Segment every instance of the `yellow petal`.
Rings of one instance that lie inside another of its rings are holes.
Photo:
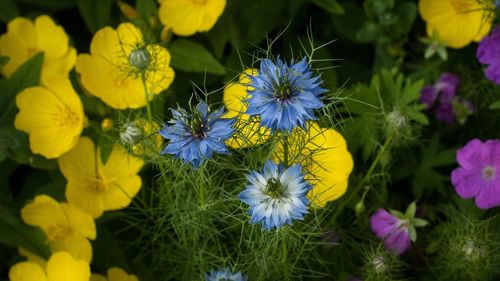
[[[224,9],[226,5],[226,0],[208,0],[205,7],[205,11],[203,14],[203,18],[200,24],[199,30],[197,31],[207,31],[211,29],[215,24],[217,20],[224,10]]]
[[[104,166],[103,172],[107,180],[114,179],[127,178],[136,175],[141,169],[144,163],[141,159],[128,154],[126,150],[122,146],[118,145],[113,148],[113,149],[109,156],[108,160]]]
[[[67,201],[77,206],[83,210],[94,218],[100,217],[104,211],[105,208],[100,197],[96,192],[90,188],[88,181],[82,180],[70,180],[67,185],[65,194]]]
[[[58,159],[58,163],[61,171],[67,180],[70,181],[83,179],[95,176],[96,166],[96,149],[91,139],[87,137],[80,137],[75,147],[67,153],[62,156]]]
[[[73,258],[69,253],[64,252],[60,252],[52,255],[47,265],[47,271],[48,281],[88,281],[90,277],[90,268],[87,262]]]
[[[64,239],[53,241],[50,242],[50,247],[53,253],[61,252],[65,252],[69,253],[76,259],[82,260],[88,263],[92,260],[92,247],[90,242],[84,237],[80,235],[75,234],[68,236]],[[49,261],[49,267],[50,265],[50,259]],[[88,280],[88,278],[84,280]]]
[[[151,62],[155,64],[154,65],[151,70],[146,71],[146,77],[150,95],[154,94],[158,94],[168,88],[171,84],[175,76],[174,70],[170,66],[170,54],[167,49],[161,46],[157,45],[150,45],[146,47],[149,55],[155,59]],[[149,101],[153,98],[150,96]]]
[[[121,178],[112,182],[108,183],[108,189],[100,194],[99,198],[103,206],[104,210],[116,210],[124,208],[128,206],[139,191],[141,187],[142,183],[141,178],[137,175],[127,178]]]
[[[174,33],[180,36],[188,36],[192,35],[197,32],[201,24],[202,20],[202,10],[189,1],[175,0],[168,0],[160,2],[159,15],[160,19],[165,26],[171,27]]]
[[[68,222],[70,226],[74,231],[83,236],[92,240],[96,238],[96,230],[94,221],[91,216],[75,206],[70,204],[62,203],[61,208],[65,213],[68,219]]]
[[[48,158],[56,158],[68,151],[75,146],[84,125],[84,119],[83,106],[78,96],[73,89],[68,79],[64,77],[58,77],[54,76],[49,79],[46,87],[34,87],[26,89],[17,95],[16,99],[16,103],[20,111],[17,115],[15,121],[15,127],[30,134],[30,147],[33,152],[40,154]]]
[[[128,56],[134,48],[135,49],[139,44],[139,46],[144,44],[142,33],[139,28],[134,25],[130,23],[121,23],[116,30],[119,42],[121,47],[128,59]]]
[[[59,203],[50,197],[46,195],[40,195],[35,198],[34,202],[26,205],[21,211],[21,216],[24,222],[30,225],[40,227],[46,234],[51,226],[60,224],[65,225],[67,221],[64,213],[61,209]]]
[[[29,262],[22,262],[15,265],[10,269],[9,274],[10,281],[47,281],[47,278],[43,269],[37,264]],[[66,280],[69,281],[71,280]]]
[[[66,55],[68,51],[68,47],[69,39],[64,30],[61,26],[56,25],[52,19],[49,16],[44,15],[37,17],[34,24],[37,35],[39,48],[44,51],[44,59],[50,61],[62,57]]]
[[[127,274],[125,271],[119,268],[113,267],[108,270],[108,277],[109,281],[138,281],[137,277],[136,276]]]
[[[2,69],[2,73],[9,77],[16,69],[30,58],[40,51],[38,44],[37,35],[33,24],[29,19],[18,17],[8,23],[7,28],[7,33],[2,35],[0,39],[0,52],[2,55],[10,57],[9,61]]]

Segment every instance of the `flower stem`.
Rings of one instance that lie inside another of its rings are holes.
[[[379,150],[376,157],[372,163],[369,169],[365,175],[359,183],[354,188],[349,194],[347,198],[340,203],[338,208],[337,208],[335,213],[331,216],[331,221],[335,221],[338,216],[339,216],[341,211],[353,200],[355,196],[363,187],[370,179],[372,175],[386,151],[391,143],[393,138],[393,134],[390,134],[382,146]]]
[[[149,122],[152,122],[153,120],[151,108],[150,104],[148,88],[147,87],[146,78],[144,74],[142,74],[142,82],[144,89],[145,96],[146,102],[146,107],[148,119]]]
[[[289,134],[285,133],[283,139],[283,151],[284,157],[283,155],[284,161],[285,168],[286,167],[288,167],[289,161],[288,156],[289,152],[288,141],[288,135]]]

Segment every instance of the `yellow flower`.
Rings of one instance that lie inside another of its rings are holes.
[[[72,87],[70,82],[67,78],[52,76],[46,79],[45,86],[40,86],[27,88],[17,95],[16,100],[17,106],[20,110],[15,119],[15,128],[29,134],[30,147],[33,152],[40,154],[48,158],[56,158],[73,148],[76,144],[79,137],[83,129],[85,120],[83,106],[80,99]]]
[[[0,37],[0,55],[10,57],[9,61],[1,70],[2,74],[9,76],[20,66],[40,51],[44,51],[44,60],[42,68],[42,79],[48,76],[57,75],[66,76],[75,64],[76,58],[76,52],[75,48],[69,47],[69,39],[63,28],[55,23],[49,16],[43,15],[36,18],[34,22],[26,18],[18,17],[9,22],[7,26],[7,32]]]
[[[90,281],[139,281],[137,277],[136,276],[131,274],[131,275],[128,274],[123,270],[119,268],[113,267],[108,270],[107,274],[107,278],[99,274],[92,274]]]
[[[35,263],[41,266],[42,268],[46,267],[47,261],[43,258],[23,248],[19,247],[18,248],[18,253],[22,256],[26,258],[28,262],[33,263]]]
[[[79,54],[76,64],[76,70],[81,76],[81,81],[84,87],[92,94],[98,97],[110,106],[117,109],[138,108],[145,106],[153,97],[169,87],[174,78],[174,72],[170,65],[170,54],[165,48],[159,45],[145,43],[141,31],[131,23],[121,23],[116,30],[106,27],[98,31],[92,39],[90,47],[90,54]]]
[[[237,118],[234,126],[235,130],[235,134],[231,138],[226,141],[226,144],[231,147],[236,149],[250,147],[264,143],[269,137],[270,131],[260,126],[260,121],[258,117],[249,118],[251,117],[244,113],[248,107],[245,101],[248,97],[247,91],[253,89],[247,85],[251,83],[249,75],[257,75],[257,69],[246,69],[239,77],[239,81],[230,83],[227,84],[224,89],[223,100],[227,113],[222,117],[227,118]]]
[[[313,185],[313,189],[309,192],[308,196],[313,205],[320,207],[325,206],[327,202],[335,200],[342,196],[346,192],[348,185],[348,179],[353,167],[353,160],[351,155],[347,148],[345,140],[340,133],[333,129],[329,129],[322,128],[314,122],[310,122],[307,127],[307,130],[295,129],[292,134],[288,139],[289,146],[288,151],[289,162],[301,164],[305,172],[305,178]],[[283,145],[282,143],[278,145],[273,157],[278,161],[283,161]]]
[[[419,10],[422,17],[427,22],[427,33],[430,38],[436,33],[442,42],[453,48],[461,48],[466,46],[473,41],[478,42],[490,31],[494,15],[494,7],[493,0],[419,0]]]
[[[162,23],[167,27],[171,28],[175,34],[182,36],[189,36],[194,34],[197,32],[204,32],[210,30],[215,24],[219,17],[223,12],[226,4],[226,0],[159,0],[160,5],[159,12],[159,17]]]
[[[83,260],[74,258],[68,252],[59,252],[52,255],[47,263],[46,267],[43,267],[36,263],[28,262],[23,262],[15,264],[9,271],[9,277],[10,281],[88,281],[90,277],[90,268],[88,263]]]
[[[142,160],[128,154],[123,147],[117,145],[113,149],[106,163],[102,163],[99,149],[97,149],[91,139],[82,136],[74,149],[65,154],[58,159],[60,169],[67,180],[66,193],[66,199],[71,203],[79,207],[95,218],[101,216],[104,211],[121,209],[127,207],[130,203],[132,199],[139,191],[141,187],[141,179],[137,174],[143,166]]]
[[[38,195],[32,203],[27,204],[21,211],[21,215],[24,222],[30,225],[41,228],[48,238],[48,242],[53,253],[62,251],[66,251],[72,254],[75,258],[84,260],[90,262],[92,258],[92,248],[88,239],[92,240],[96,238],[96,231],[94,221],[91,216],[75,206],[67,203],[59,203],[47,195]]]

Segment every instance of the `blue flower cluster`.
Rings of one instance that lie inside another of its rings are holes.
[[[206,281],[245,281],[247,280],[246,276],[243,276],[241,272],[232,273],[227,267],[226,269],[220,270],[213,270],[210,272],[206,274]]]
[[[289,65],[278,58],[275,63],[268,59],[263,59],[260,64],[259,74],[255,76],[249,76],[253,90],[248,91],[250,98],[247,100],[249,104],[246,113],[252,116],[260,116],[261,125],[274,131],[279,130],[291,132],[295,127],[299,126],[304,128],[307,120],[315,120],[314,110],[324,106],[322,101],[323,95],[327,90],[321,87],[322,81],[318,75],[314,75],[306,58],[304,58],[295,64],[293,60]]]
[[[267,161],[264,166],[263,173],[253,171],[246,177],[250,183],[244,191],[240,193],[240,199],[250,206],[249,212],[252,224],[261,222],[265,229],[278,228],[286,224],[291,224],[293,220],[302,220],[307,211],[308,204],[307,193],[311,190],[312,186],[306,182],[301,170],[301,166],[297,164],[286,169],[282,165],[278,165],[271,161]]]
[[[214,152],[219,153],[229,153],[224,141],[232,136],[234,130],[232,127],[235,119],[224,119],[220,117],[225,113],[223,107],[213,113],[209,113],[208,105],[202,101],[197,106],[190,115],[183,109],[176,110],[171,109],[173,116],[173,120],[169,121],[159,132],[161,136],[170,141],[168,145],[162,150],[161,154],[172,154],[181,159],[187,163],[191,163],[196,167],[200,167],[204,160],[211,158]]]

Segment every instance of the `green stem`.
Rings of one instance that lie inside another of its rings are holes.
[[[366,183],[371,178],[372,174],[378,165],[388,147],[391,143],[393,138],[393,134],[391,134],[386,140],[385,142],[378,152],[376,157],[372,163],[369,169],[365,175],[359,183],[354,188],[349,194],[346,199],[341,202],[335,213],[331,216],[331,221],[335,221],[340,214],[344,207],[348,205],[359,191]]]
[[[153,118],[150,104],[148,88],[147,87],[146,78],[144,74],[142,74],[142,82],[144,89],[145,96],[146,102],[146,107],[148,119],[149,122],[152,122],[153,120]]]
[[[283,149],[284,159],[284,163],[285,167],[288,167],[289,161],[288,157],[289,159],[288,153],[289,155],[288,139],[288,135],[286,132],[283,138],[283,145],[284,151]]]

